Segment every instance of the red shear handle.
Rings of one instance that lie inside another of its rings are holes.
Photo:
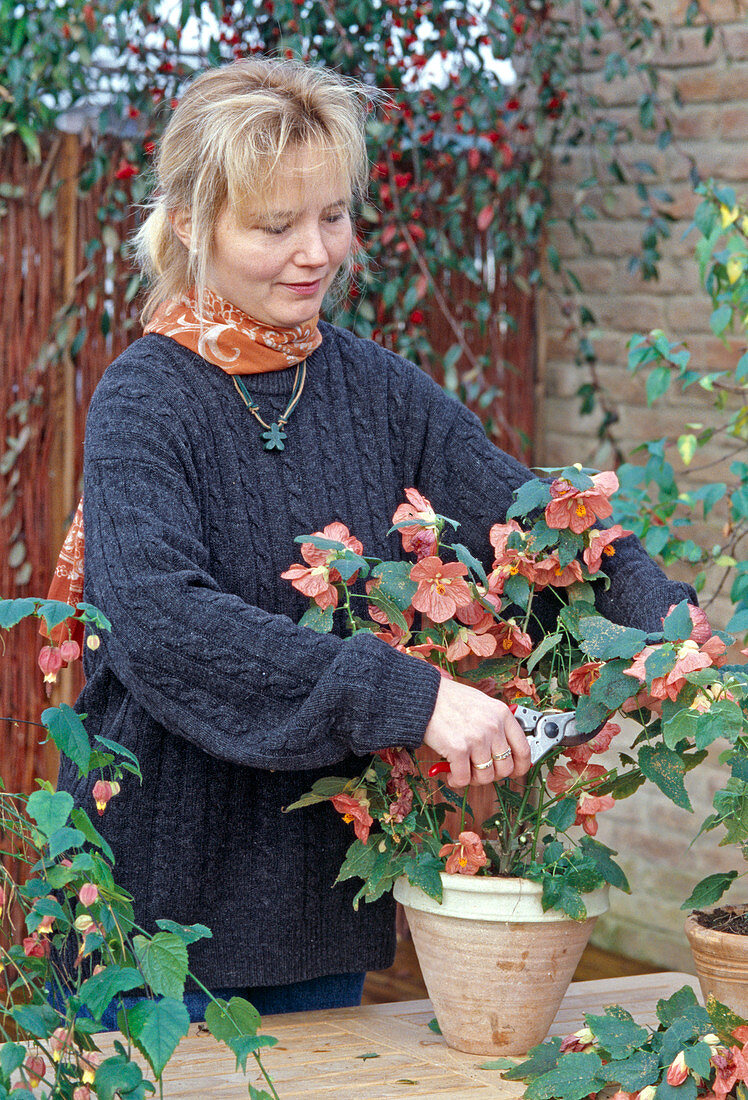
[[[428,777],[435,777],[437,774],[450,772],[451,768],[449,762],[445,760],[434,763],[428,770]]]

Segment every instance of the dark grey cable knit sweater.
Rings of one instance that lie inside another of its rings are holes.
[[[478,419],[410,362],[323,322],[323,344],[309,357],[306,387],[288,427],[285,452],[265,452],[256,420],[249,414],[227,374],[163,335],[138,340],[108,368],[90,404],[85,443],[85,599],[101,608],[113,623],[96,652],[85,650],[86,685],[77,703],[90,734],[113,738],[138,755],[144,783],[128,777],[98,823],[116,853],[116,879],[135,896],[136,918],[152,931],[157,917],[208,924],[214,936],[191,947],[192,968],[209,987],[276,984],[391,965],[394,950],[393,905],[389,897],[354,912],[350,901],[360,883],[332,885],[353,833],[329,804],[282,814],[322,774],[355,775],[367,753],[389,745],[419,746],[434,706],[440,678],[436,670],[366,634],[347,640],[296,626],[309,602],[279,576],[300,554],[294,538],[340,519],[363,542],[367,555],[401,557],[399,535],[384,536],[405,487],[416,486],[439,511],[462,523],[456,537],[490,566],[489,527],[504,518],[514,488],[529,476],[525,468],[489,444]],[[694,595],[686,586],[669,582],[631,537],[608,562],[612,585],[597,595],[600,609],[614,620],[656,630],[669,604]],[[284,410],[292,387],[294,368],[246,379],[266,421]],[[58,783],[91,813],[94,776],[79,781],[76,768],[65,762]]]

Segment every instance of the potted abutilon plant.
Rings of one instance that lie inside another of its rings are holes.
[[[605,529],[617,476],[570,466],[551,479],[532,479],[517,490],[506,520],[489,529],[495,556],[489,573],[464,545],[449,539],[458,523],[441,515],[413,488],[392,517],[405,553],[417,560],[384,561],[367,556],[361,543],[340,521],[298,539],[305,564],[295,563],[282,575],[311,600],[301,623],[326,633],[340,614],[350,634],[365,630],[403,651],[434,664],[443,676],[461,679],[494,696],[542,712],[574,712],[577,733],[591,737],[586,743],[555,749],[534,764],[524,783],[495,782],[490,806],[479,808],[474,787],[457,794],[422,756],[396,746],[373,755],[357,778],[326,776],[288,810],[326,800],[353,825],[355,835],[337,879],[362,878],[354,904],[373,901],[391,888],[406,908],[424,978],[446,1043],[471,1053],[522,1054],[546,1035],[596,919],[607,907],[608,886],[630,889],[613,851],[596,839],[597,816],[649,779],[678,805],[691,808],[682,777],[706,754],[693,738],[714,707],[721,711],[726,690],[737,699],[747,686],[722,668],[727,637],[698,633],[702,618],[685,601],[671,608],[658,635],[614,624],[596,611],[592,581],[607,583],[602,565],[626,531],[618,525]],[[639,726],[631,747],[612,769],[594,759],[621,730],[611,719],[621,709]],[[551,627],[536,612],[539,593],[558,606]],[[691,681],[707,670],[710,690]]]

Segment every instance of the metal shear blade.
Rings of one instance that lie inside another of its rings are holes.
[[[581,733],[576,729],[575,712],[540,712],[528,707],[518,705],[511,707],[517,720],[528,738],[533,765],[554,749],[579,745],[591,739],[600,731],[602,725],[587,733]]]

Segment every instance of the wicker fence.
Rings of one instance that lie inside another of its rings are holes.
[[[115,139],[96,140],[111,155],[97,159],[88,139],[60,133],[43,141],[41,166],[30,168],[19,141],[4,141],[0,171],[0,273],[2,277],[0,355],[6,448],[0,459],[0,590],[3,596],[44,595],[60,545],[80,493],[85,414],[94,389],[106,365],[139,333],[136,302],[130,299],[132,273],[118,246],[134,225],[107,217],[104,195],[118,157]],[[490,352],[492,367],[483,381],[496,389],[488,407],[474,406],[483,419],[492,418],[495,440],[514,453],[531,458],[524,440],[533,439],[535,337],[533,300],[514,288],[501,269],[491,271],[493,310],[482,336],[469,335],[473,352]],[[52,777],[57,767],[54,752],[39,741],[38,716],[46,701],[36,660],[40,638],[31,624],[21,624],[6,643],[2,681],[2,717],[14,716],[16,723],[3,722],[0,740],[0,774],[8,790],[31,791],[35,776]],[[436,307],[425,317],[433,345],[443,353],[455,343],[454,321],[465,323],[472,317],[477,288],[466,278],[447,271],[437,291],[448,302],[451,324]],[[57,687],[53,699],[74,697],[79,686],[77,670]],[[488,264],[485,238],[465,236],[479,266]],[[98,162],[104,174],[91,183]],[[497,320],[507,315],[514,317],[514,326]],[[128,184],[116,181],[125,193]]]

